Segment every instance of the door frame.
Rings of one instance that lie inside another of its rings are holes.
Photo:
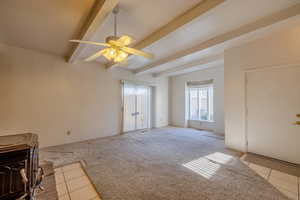
[[[152,84],[140,81],[122,80],[121,81],[121,121],[121,134],[125,134],[126,133],[135,131],[144,130],[150,129],[154,127],[155,115],[154,116],[155,109],[154,111],[155,100],[154,102],[155,96],[155,86],[152,85]],[[143,86],[149,87],[149,115],[148,124],[149,128],[143,129],[138,129],[131,131],[124,131],[124,91],[124,84],[126,84],[126,83]]]
[[[248,74],[252,72],[262,71],[266,71],[274,69],[289,68],[291,68],[300,67],[300,60],[299,62],[287,64],[283,64],[275,65],[251,67],[247,69],[244,70],[244,93],[245,97],[244,102],[244,108],[245,112],[244,113],[245,125],[244,129],[245,133],[245,152],[248,153],[249,151],[249,143],[248,136],[249,138],[248,125]]]

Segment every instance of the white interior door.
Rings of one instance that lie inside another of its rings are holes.
[[[124,132],[132,131],[140,129],[145,129],[150,127],[150,87],[146,86],[138,85],[127,83],[125,83],[123,87],[124,98],[122,99],[124,100],[123,129]]]
[[[247,75],[247,103],[248,113],[247,117],[248,151],[259,154],[294,163],[300,164],[300,126],[295,124],[300,118],[296,115],[300,113],[300,86],[299,82],[300,78],[300,66],[298,67],[290,67],[248,72]]]

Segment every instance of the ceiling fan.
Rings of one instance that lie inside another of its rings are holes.
[[[122,63],[126,62],[128,56],[132,54],[132,55],[136,55],[145,57],[150,59],[154,57],[154,55],[149,53],[144,52],[133,48],[128,47],[132,42],[133,40],[129,35],[124,35],[120,37],[117,36],[117,15],[119,11],[118,5],[117,7],[115,7],[113,11],[114,17],[114,36],[108,36],[105,43],[94,42],[92,41],[74,40],[70,40],[70,42],[74,42],[87,44],[101,46],[107,47],[97,52],[84,60],[86,61],[90,61],[94,60],[100,56],[103,56],[108,60],[115,63]]]

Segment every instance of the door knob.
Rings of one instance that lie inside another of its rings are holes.
[[[297,114],[296,117],[299,118],[300,118],[300,114]]]
[[[131,113],[132,116],[135,116],[141,114],[138,112],[134,112],[136,113]]]

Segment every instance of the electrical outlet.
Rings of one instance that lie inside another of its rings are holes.
[[[71,135],[71,130],[68,130],[67,133],[67,135]]]

